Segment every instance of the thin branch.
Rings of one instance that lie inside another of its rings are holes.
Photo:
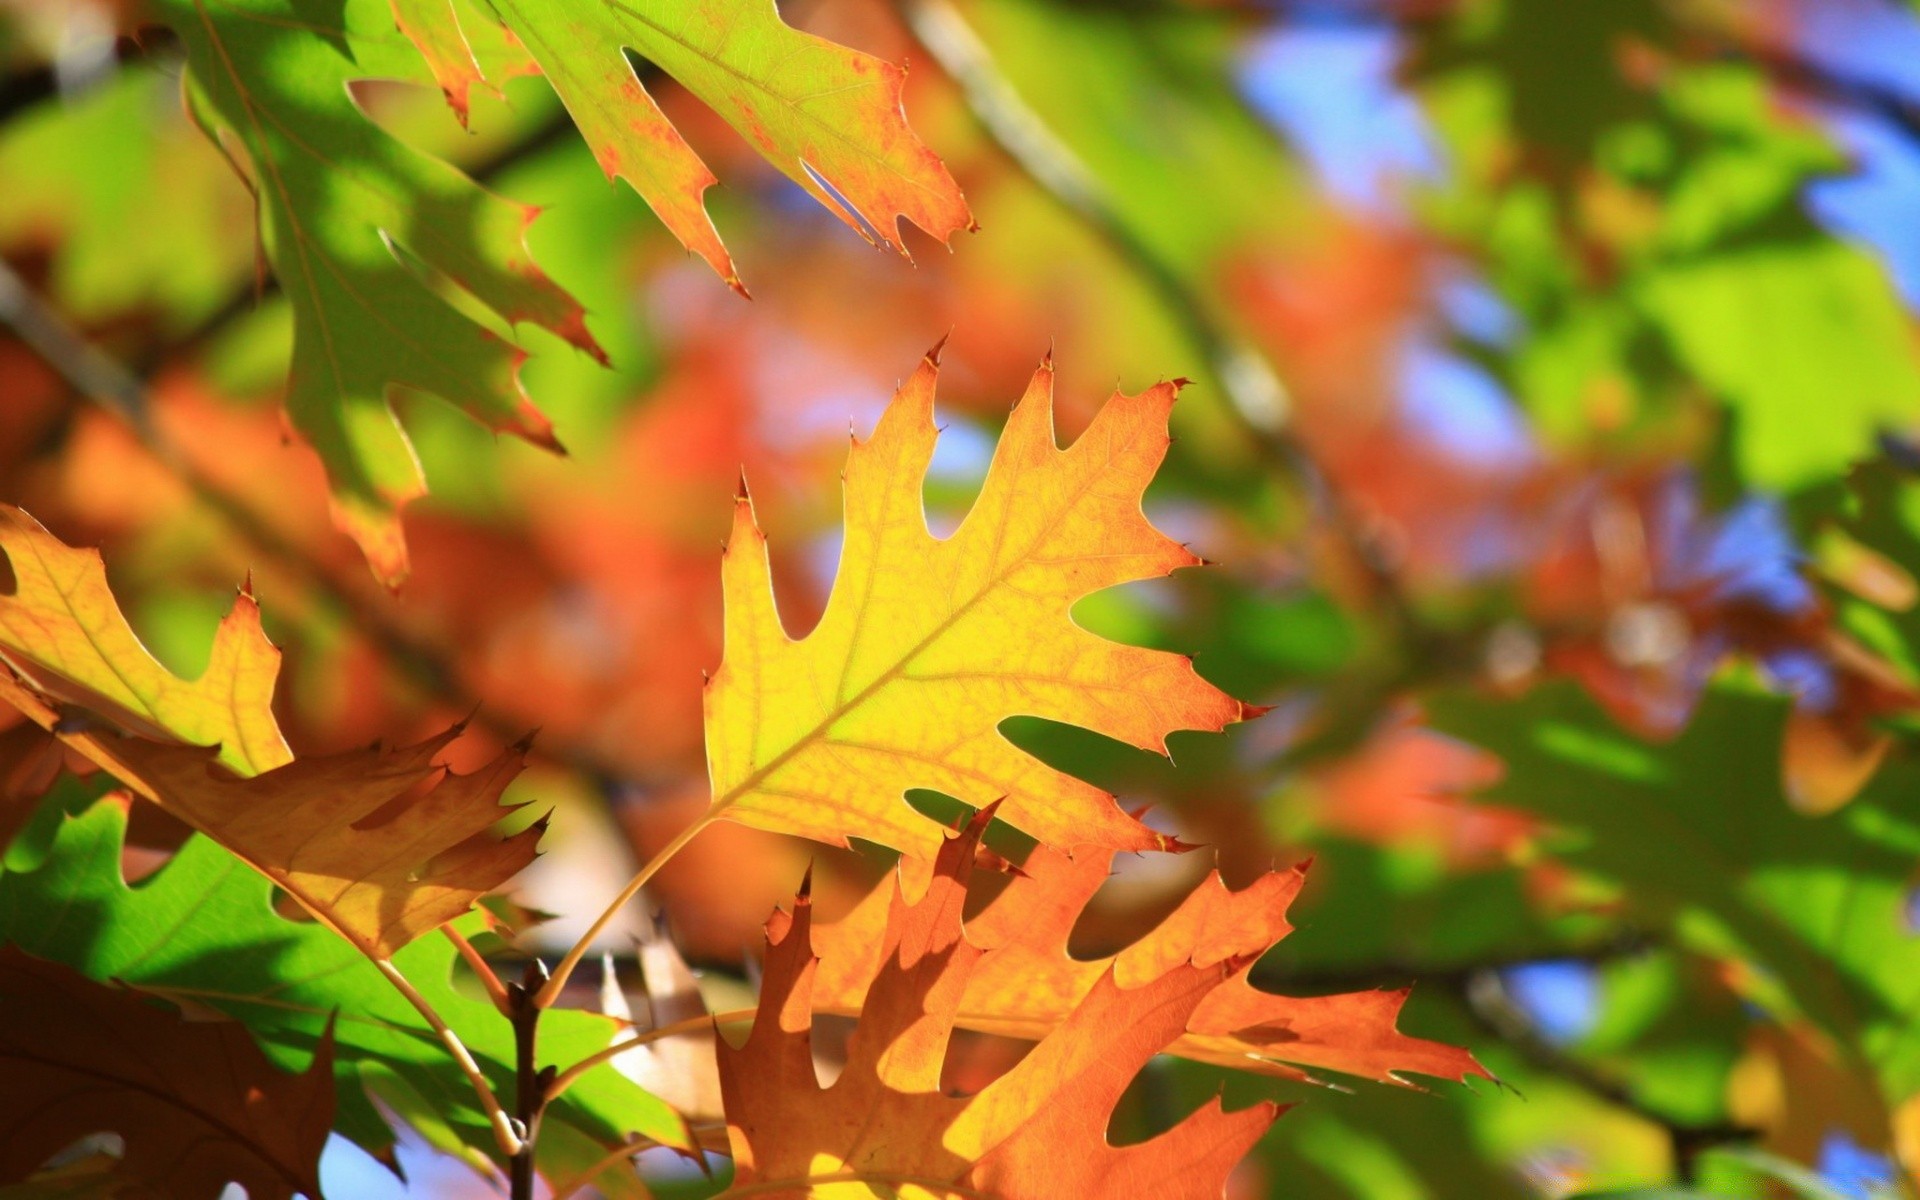
[[[460,933],[449,924],[440,927],[442,933],[450,941],[478,978],[496,1009],[504,1016],[511,1017],[511,999],[506,987],[481,953]]]
[[[516,1122],[507,1114],[478,1065],[455,1032],[447,1025],[430,1003],[388,959],[373,959],[373,963],[397,990],[408,1000],[435,1031],[473,1087],[487,1113],[499,1147],[504,1155],[510,1158],[522,1153],[524,1126],[516,1128]]]
[[[543,1071],[537,1066],[537,1037],[541,1008],[532,1002],[535,991],[547,979],[544,963],[536,957],[527,963],[522,979],[507,988],[508,1010],[515,1037],[516,1055],[516,1120],[523,1139],[521,1147],[510,1162],[511,1200],[534,1200],[535,1154],[541,1117],[547,1102],[547,1087],[552,1073],[550,1069]]]

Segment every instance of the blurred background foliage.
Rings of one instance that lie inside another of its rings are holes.
[[[913,265],[872,251],[668,82],[661,103],[725,181],[712,205],[755,299],[731,295],[623,188],[609,186],[540,78],[476,98],[469,132],[430,89],[368,81],[353,94],[380,126],[543,213],[528,234],[538,262],[585,303],[612,369],[528,326],[522,379],[571,455],[496,438],[437,401],[401,397],[432,493],[407,511],[413,578],[390,594],[330,523],[319,468],[277,415],[292,331],[287,304],[260,270],[251,197],[180,104],[180,46],[132,0],[4,0],[0,8],[0,490],[70,542],[102,545],[117,592],[160,657],[191,674],[235,585],[250,573],[286,660],[282,720],[302,754],[422,734],[477,708],[473,759],[538,725],[540,762],[518,787],[561,809],[520,900],[562,915],[534,936],[563,947],[622,878],[704,806],[699,678],[719,660],[718,550],[738,469],[751,477],[793,630],[815,619],[837,555],[838,458],[926,348],[948,334],[942,444],[927,491],[936,531],[965,511],[1009,402],[1051,346],[1068,437],[1109,391],[1185,374],[1173,457],[1148,500],[1154,518],[1220,566],[1088,599],[1075,615],[1111,637],[1195,651],[1204,675],[1275,712],[1226,736],[1175,738],[1177,767],[1091,735],[1023,719],[1008,734],[1210,850],[1124,866],[1075,937],[1088,954],[1126,942],[1217,858],[1231,883],[1311,856],[1296,932],[1256,969],[1262,985],[1304,992],[1416,985],[1404,1028],[1473,1047],[1503,1087],[1333,1090],[1242,1079],[1189,1063],[1155,1064],[1117,1118],[1115,1140],[1144,1136],[1218,1090],[1299,1101],[1234,1181],[1240,1197],[1913,1196],[1920,1181],[1920,900],[1920,441],[1920,11],[1888,0],[790,0],[781,10],[804,29],[911,65],[908,112],[963,185],[982,228],[948,250],[908,232]],[[652,897],[712,988],[737,990],[760,922],[816,858],[820,905],[846,907],[886,864],[723,825],[666,870]],[[328,1166],[341,1195],[487,1195],[466,1167],[403,1139],[410,1191],[343,1141]],[[129,864],[157,862],[185,837],[150,814],[130,829]],[[10,869],[49,851],[25,813]],[[699,1193],[700,1178],[656,1162],[662,1194]],[[11,333],[56,326],[66,354]],[[984,1071],[1005,1051],[967,1042]]]

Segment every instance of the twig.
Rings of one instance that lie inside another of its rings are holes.
[[[504,1016],[512,1017],[510,993],[482,954],[459,932],[450,924],[440,926],[442,932],[475,973],[496,1009]]]
[[[523,1143],[510,1162],[511,1200],[534,1200],[535,1152],[541,1115],[547,1102],[547,1089],[552,1077],[552,1068],[541,1070],[537,1065],[537,1034],[541,1008],[533,1002],[536,993],[547,977],[545,964],[536,957],[528,962],[521,980],[507,987],[509,1013],[515,1037],[516,1053],[516,1116]]]

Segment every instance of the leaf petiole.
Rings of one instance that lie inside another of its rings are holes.
[[[488,1117],[501,1151],[508,1159],[518,1155],[524,1147],[520,1131],[503,1107],[477,1064],[458,1036],[444,1021],[430,1003],[411,983],[389,959],[371,959],[375,966],[412,1005],[435,1031],[473,1087]]]
[[[594,941],[627,903],[632,900],[660,869],[716,819],[716,809],[711,811],[680,832],[635,874],[569,950],[555,969],[551,977],[534,997],[533,1004],[540,1008],[551,1007],[562,991],[571,975]]]
[[[440,927],[443,934],[452,944],[463,959],[474,972],[494,1006],[503,1016],[512,1017],[512,1005],[506,987],[480,952],[449,923]]]
[[[550,1103],[588,1071],[628,1051],[671,1037],[712,1030],[716,1025],[751,1019],[758,1010],[747,1008],[702,1015],[671,1023],[613,1043],[601,1050],[577,1062],[557,1076],[549,1086],[546,1095],[546,1102]]]

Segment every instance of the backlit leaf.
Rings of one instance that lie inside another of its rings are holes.
[[[1385,1081],[1405,1070],[1454,1080],[1486,1074],[1466,1051],[1398,1033],[1393,1024],[1407,993],[1381,990],[1303,999],[1260,992],[1246,978],[1253,961],[1293,931],[1286,914],[1306,878],[1304,870],[1269,872],[1241,891],[1230,891],[1217,872],[1209,874],[1159,926],[1115,956],[1081,960],[1068,952],[1068,939],[1085,906],[1109,876],[1111,853],[1086,849],[1073,857],[1040,846],[1029,855],[1006,890],[966,924],[970,943],[991,950],[973,969],[953,1020],[962,1028],[1037,1040],[1054,1028],[1109,972],[1122,987],[1136,986],[1181,962],[1208,964],[1230,960],[1244,964],[1202,999],[1166,1052],[1202,1062],[1297,1078],[1303,1067],[1328,1069]],[[822,959],[814,990],[816,1008],[858,1012],[880,960],[893,886],[878,888],[844,919],[820,929],[813,939]]]
[[[743,1048],[719,1047],[721,1077],[740,1193],[793,1196],[822,1195],[834,1183],[925,1197],[1219,1197],[1229,1172],[1281,1111],[1270,1102],[1227,1114],[1216,1100],[1155,1139],[1122,1147],[1109,1145],[1105,1132],[1113,1107],[1137,1071],[1181,1033],[1195,1007],[1246,963],[1240,959],[1165,962],[1129,987],[1106,969],[1067,1017],[1022,1062],[972,1097],[948,1096],[939,1086],[948,1041],[971,976],[989,956],[964,936],[960,916],[984,815],[965,833],[942,846],[925,897],[913,905],[895,888],[880,954],[845,1068],[832,1086],[822,1089],[815,1076],[810,1037],[818,972],[810,938],[811,904],[803,891],[791,915],[778,911],[768,925],[768,955],[758,1017]]]
[[[365,79],[423,80],[421,57],[394,29],[395,15],[383,0],[349,0],[330,9],[285,0],[165,0],[158,10],[188,47],[188,102],[210,134],[232,157],[258,199],[267,257],[294,310],[294,349],[286,402],[293,424],[319,453],[331,481],[336,519],[359,543],[378,576],[396,585],[409,569],[398,509],[425,490],[417,460],[389,402],[396,388],[428,393],[458,407],[486,427],[557,448],[548,422],[522,393],[515,377],[524,352],[466,316],[436,292],[449,284],[508,324],[531,322],[597,355],[580,306],[533,263],[522,237],[537,210],[493,196],[450,165],[406,146],[379,128],[358,107],[347,85]]]
[[[1174,843],[1123,813],[1106,792],[1046,767],[1008,742],[997,727],[1008,716],[1031,715],[1082,726],[1160,753],[1174,729],[1216,730],[1258,712],[1204,682],[1181,655],[1111,643],[1076,626],[1068,616],[1073,602],[1099,589],[1199,564],[1199,559],[1148,524],[1139,502],[1169,443],[1166,420],[1180,384],[1165,382],[1137,396],[1114,395],[1071,449],[1055,446],[1052,418],[1053,366],[1044,364],[1011,414],[976,505],[950,539],[934,539],[926,526],[921,489],[937,436],[932,416],[937,361],[930,356],[896,395],[870,439],[854,441],[845,473],[846,538],[834,589],[818,626],[802,641],[787,636],[771,591],[766,543],[746,495],[739,496],[722,572],[726,611],[724,661],[707,688],[706,729],[714,814],[839,845],[858,836],[929,859],[941,842],[940,826],[908,807],[907,789],[934,789],[978,807],[1003,799],[1002,818],[1051,846],[1095,845],[1117,850],[1167,848]]]
[[[966,204],[942,163],[908,128],[900,101],[906,72],[898,66],[788,27],[771,0],[704,0],[693,4],[637,0],[581,5],[552,0],[490,0],[496,13],[527,47],[553,84],[609,178],[626,178],[674,234],[735,288],[741,287],[733,263],[705,211],[703,193],[716,179],[649,95],[625,53],[630,50],[664,71],[730,123],[776,167],[867,238],[894,247],[903,217],[941,241],[973,223]],[[444,23],[420,41],[430,60],[439,61],[451,34]]]
[[[95,980],[116,979],[183,1005],[210,1008],[242,1022],[281,1068],[304,1069],[333,1017],[338,1093],[337,1129],[371,1151],[386,1152],[395,1135],[369,1098],[374,1063],[405,1085],[469,1148],[482,1156],[495,1150],[494,1134],[467,1081],[421,1016],[358,951],[317,923],[285,919],[274,910],[274,886],[208,838],[193,836],[161,870],[131,887],[120,871],[128,816],[125,801],[110,798],[61,823],[43,864],[0,874],[0,941],[65,964]],[[394,962],[453,1027],[500,1094],[510,1094],[516,1056],[511,1029],[488,1002],[456,985],[455,949],[442,938],[425,938],[399,951]],[[686,1144],[680,1116],[607,1065],[586,1073],[549,1107],[544,1120],[610,1146],[632,1131],[671,1144]],[[556,1008],[542,1017],[540,1047],[545,1061],[574,1062],[609,1045],[621,1027],[598,1013]],[[462,917],[455,927],[472,939],[488,926],[484,913]]]

